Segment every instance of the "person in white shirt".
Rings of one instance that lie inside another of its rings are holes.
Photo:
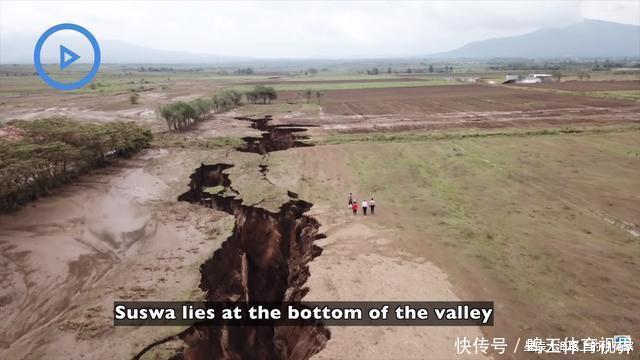
[[[372,197],[368,204],[371,210],[371,215],[374,215],[375,207],[375,202],[373,198]]]
[[[363,200],[362,205],[363,213],[365,217],[367,214],[367,210],[368,204],[366,200]]]

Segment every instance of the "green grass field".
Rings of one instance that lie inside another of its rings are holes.
[[[381,208],[388,208],[391,213],[380,222],[406,235],[405,246],[411,251],[425,251],[420,242],[432,243],[434,249],[448,249],[431,255],[443,268],[453,269],[451,261],[467,263],[470,269],[475,266],[497,283],[496,288],[518,301],[527,301],[531,309],[538,308],[541,324],[538,330],[606,333],[631,326],[633,305],[627,301],[640,295],[640,288],[615,285],[632,281],[640,252],[640,241],[623,225],[637,220],[640,215],[637,208],[640,178],[640,132],[637,128],[621,132],[566,134],[544,134],[525,136],[456,137],[428,141],[399,142],[371,141],[365,144],[342,143],[347,165],[360,185],[360,193],[373,194]],[[630,317],[592,323],[591,319],[606,319],[607,311],[595,305],[618,302],[618,309]]]

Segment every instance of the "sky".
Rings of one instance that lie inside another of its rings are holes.
[[[267,58],[340,58],[417,56],[451,50],[471,42],[495,37],[519,35],[544,27],[563,27],[587,18],[604,20],[636,25],[640,25],[640,1],[410,1],[406,2],[368,1],[313,1],[249,2],[169,1],[53,1],[37,2],[0,0],[0,41],[17,41],[14,39],[36,39],[44,30],[58,23],[71,22],[87,27],[99,40],[113,39],[151,48],[213,54]]]

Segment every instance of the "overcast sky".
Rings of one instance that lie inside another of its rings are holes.
[[[541,27],[562,27],[585,18],[605,20],[640,25],[640,1],[498,1],[398,2],[368,1],[346,2],[341,1],[321,2],[302,1],[298,2],[197,2],[122,1],[104,2],[56,1],[36,2],[0,0],[0,41],[29,37],[35,39],[50,26],[64,22],[76,23],[89,29],[99,40],[114,39],[153,48],[215,54],[277,58],[400,56],[422,55],[454,49],[469,42],[495,37],[523,34]]]

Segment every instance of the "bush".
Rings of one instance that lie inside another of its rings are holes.
[[[150,131],[141,128],[133,123],[112,123],[102,124],[80,123],[64,118],[51,118],[32,121],[11,121],[4,127],[19,130],[20,138],[0,139],[0,213],[14,210],[26,202],[45,194],[51,189],[93,168],[104,165],[111,158],[117,156],[127,156],[149,146],[152,136]]]
[[[131,104],[136,104],[138,103],[139,95],[137,92],[130,93],[129,100]]]

